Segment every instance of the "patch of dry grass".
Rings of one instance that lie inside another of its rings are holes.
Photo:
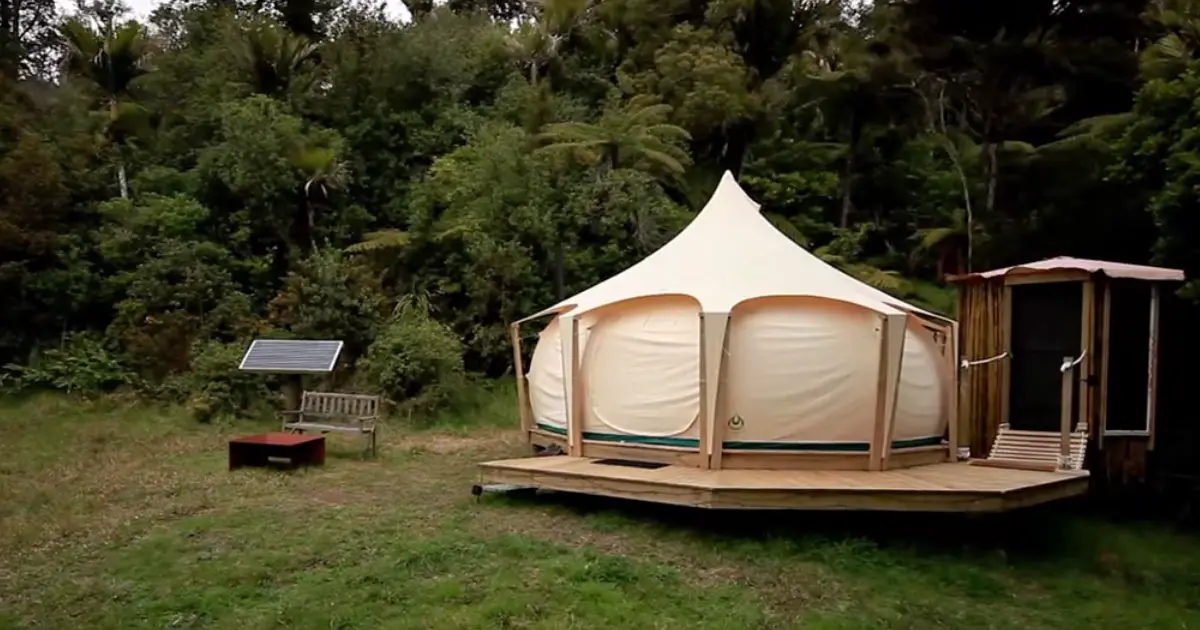
[[[386,425],[376,461],[360,458],[361,441],[331,435],[327,466],[307,471],[226,470],[226,440],[233,435],[272,429],[275,422],[214,426],[199,425],[170,409],[118,404],[84,404],[53,396],[0,404],[0,430],[8,447],[0,471],[0,628],[284,627],[403,628],[667,628],[1074,627],[1200,627],[1200,543],[1177,534],[1041,514],[1021,520],[981,523],[905,519],[883,515],[725,515],[568,496],[476,499],[469,494],[478,462],[525,452],[514,431],[493,420],[473,424],[463,415],[424,429]],[[984,544],[963,533],[978,528]]]

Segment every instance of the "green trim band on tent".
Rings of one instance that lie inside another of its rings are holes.
[[[722,448],[731,450],[800,451],[868,452],[871,444],[864,442],[767,442],[745,441],[725,441]],[[699,448],[699,440],[691,438],[681,438],[636,436],[589,432],[584,432],[582,437],[586,440],[621,443],[689,448]],[[921,438],[894,441],[891,448],[898,449],[940,445],[943,439],[940,435]],[[563,428],[537,422],[537,428],[560,435],[566,435],[567,431]]]

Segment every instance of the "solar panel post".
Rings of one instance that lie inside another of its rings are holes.
[[[290,374],[285,376],[281,387],[284,400],[284,411],[289,412],[299,412],[302,400],[302,376],[298,374]]]

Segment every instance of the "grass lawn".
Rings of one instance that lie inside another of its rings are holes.
[[[385,426],[377,461],[360,460],[361,441],[331,436],[327,466],[311,471],[226,470],[226,438],[275,426],[272,421],[218,427],[197,424],[178,411],[110,402],[86,404],[51,395],[0,404],[0,628],[325,628],[547,628],[816,628],[1200,628],[1200,539],[1153,526],[1097,522],[1052,509],[1005,518],[908,517],[885,514],[720,514],[567,496],[473,498],[469,491],[479,461],[525,453],[515,435],[512,407],[504,395],[483,404],[477,414],[444,419],[435,430]]]

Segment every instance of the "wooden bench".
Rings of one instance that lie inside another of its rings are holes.
[[[286,432],[302,433],[306,431],[358,433],[367,437],[371,455],[375,456],[377,425],[380,403],[380,397],[372,395],[350,394],[304,391],[302,397],[300,409],[289,414],[296,415],[296,420],[289,420],[285,417],[282,429]]]
[[[1067,470],[1082,470],[1087,444],[1087,430],[1085,425],[1077,425],[1074,432],[1069,436],[1069,455],[1067,461],[1061,462],[1061,434],[1057,432],[1012,430],[1008,424],[1002,424],[999,428],[991,449],[986,459],[970,460],[971,465],[1048,471]]]

